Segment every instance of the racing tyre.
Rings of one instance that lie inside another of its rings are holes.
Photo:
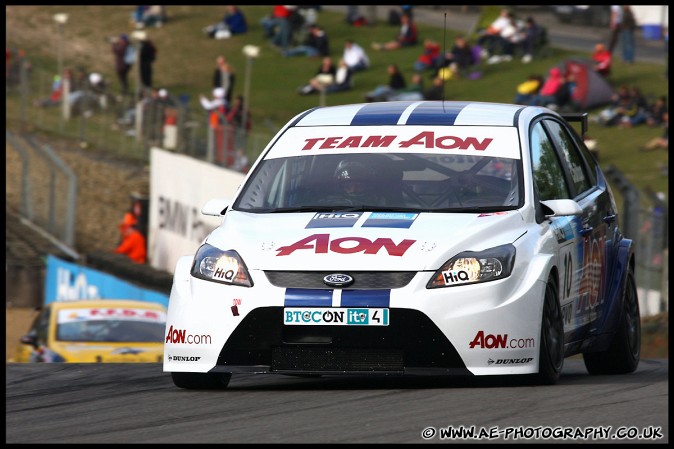
[[[557,282],[551,277],[546,285],[542,317],[539,360],[539,372],[534,377],[536,384],[551,385],[558,382],[564,361],[564,341],[563,320],[559,303]]]
[[[637,292],[633,272],[630,268],[627,274],[623,296],[623,308],[619,324],[615,335],[609,347],[604,351],[583,353],[583,357],[586,368],[591,375],[604,374],[624,374],[634,372],[638,365],[640,358],[641,337],[640,316]]]
[[[225,389],[228,385],[231,377],[231,373],[199,373],[173,372],[171,374],[173,382],[177,387],[187,389]]]

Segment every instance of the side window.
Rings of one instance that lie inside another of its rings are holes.
[[[36,319],[34,323],[34,329],[36,330],[36,334],[39,341],[46,343],[48,336],[48,331],[51,307],[45,307]]]
[[[533,177],[536,183],[541,200],[566,199],[570,197],[563,170],[559,160],[552,144],[541,124],[539,123],[533,127],[530,142],[530,147],[533,173]]]
[[[577,196],[589,190],[592,186],[587,176],[585,164],[581,155],[573,140],[569,134],[567,129],[558,122],[551,120],[546,120],[545,124],[549,127],[551,136],[555,143],[561,151],[561,155],[565,160],[566,166],[568,167],[575,194]]]
[[[593,185],[597,185],[598,178],[597,173],[599,170],[598,162],[588,148],[580,135],[571,128],[571,135],[584,158],[589,168],[588,173],[588,178],[589,182]]]

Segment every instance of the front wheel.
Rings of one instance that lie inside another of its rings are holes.
[[[231,373],[198,373],[172,372],[171,375],[173,382],[177,387],[187,389],[225,389],[228,385],[231,377]]]
[[[535,384],[552,385],[558,382],[562,369],[564,361],[564,338],[563,321],[558,296],[557,282],[551,277],[546,284],[542,316],[538,374],[534,375]]]
[[[603,374],[624,374],[634,372],[638,365],[640,358],[641,337],[640,316],[637,292],[633,272],[630,268],[627,274],[623,296],[623,308],[619,324],[615,335],[609,347],[604,351],[583,353],[584,364],[591,375]]]

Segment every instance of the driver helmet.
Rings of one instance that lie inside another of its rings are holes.
[[[372,183],[374,179],[374,170],[361,162],[343,160],[338,165],[335,171],[334,177],[340,189],[349,196],[356,197],[363,196],[370,193]]]

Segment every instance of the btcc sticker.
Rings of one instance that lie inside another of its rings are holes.
[[[305,228],[318,228],[341,227],[353,227],[361,216],[362,212],[350,212],[346,213],[340,212],[323,212],[315,214]]]
[[[362,227],[375,227],[398,228],[410,228],[412,224],[419,214],[415,213],[391,213],[378,212],[374,213],[371,213],[364,223],[363,222]]]
[[[385,308],[284,308],[283,314],[284,318],[283,325],[342,325],[365,326],[389,326],[389,310]]]

